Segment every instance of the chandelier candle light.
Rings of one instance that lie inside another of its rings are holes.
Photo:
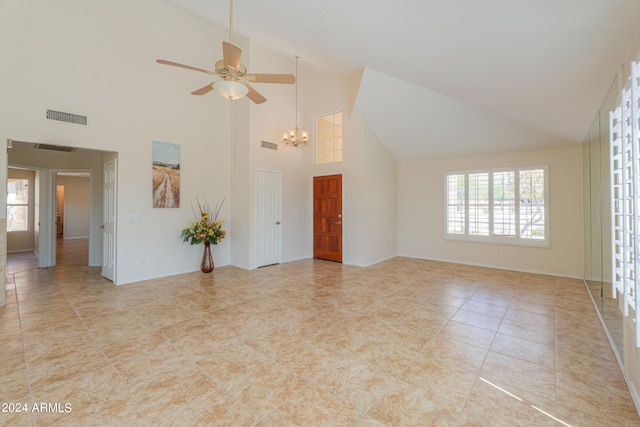
[[[282,143],[296,147],[303,146],[307,146],[309,139],[308,132],[301,130],[298,126],[298,60],[301,58],[297,55],[295,55],[296,60],[295,85],[296,92],[295,113],[295,128],[284,134],[283,137]]]

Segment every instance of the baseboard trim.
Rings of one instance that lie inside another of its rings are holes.
[[[401,257],[419,259],[431,261],[443,262],[457,264],[474,266],[509,271],[520,272],[534,274],[539,274],[557,277],[567,278],[574,279],[583,280],[583,276],[564,275],[556,273],[543,271],[531,270],[527,270],[487,264],[479,263],[463,262],[463,261],[447,259],[431,258],[412,255],[399,254],[396,256]]]

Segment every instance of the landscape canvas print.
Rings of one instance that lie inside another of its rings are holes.
[[[180,145],[168,143],[153,140],[153,208],[178,208],[180,205]]]

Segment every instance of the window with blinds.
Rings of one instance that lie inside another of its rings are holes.
[[[23,179],[13,179],[9,178],[7,181],[7,232],[24,231],[29,231],[29,189],[29,180]]]
[[[636,346],[640,348],[640,310],[637,292],[639,285],[637,272],[640,267],[640,214],[638,210],[640,197],[640,133],[638,129],[640,122],[640,63],[631,62],[631,75],[620,93],[615,110],[610,113],[610,160],[612,243],[612,296],[622,300],[620,306],[626,320],[632,324],[636,335]]]
[[[445,237],[450,239],[483,241],[495,243],[549,247],[548,224],[548,165],[445,173],[446,190]]]

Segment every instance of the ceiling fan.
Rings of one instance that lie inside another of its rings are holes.
[[[257,105],[265,102],[266,98],[256,91],[248,82],[257,83],[268,83],[291,84],[295,83],[295,76],[291,74],[267,74],[247,73],[245,65],[240,62],[241,56],[241,48],[232,43],[233,25],[233,0],[230,0],[230,29],[229,42],[222,41],[223,53],[223,59],[216,62],[213,71],[179,63],[162,59],[156,59],[157,63],[188,69],[219,77],[220,81],[210,83],[190,93],[194,95],[203,95],[213,90],[227,99],[238,99],[246,96]]]

